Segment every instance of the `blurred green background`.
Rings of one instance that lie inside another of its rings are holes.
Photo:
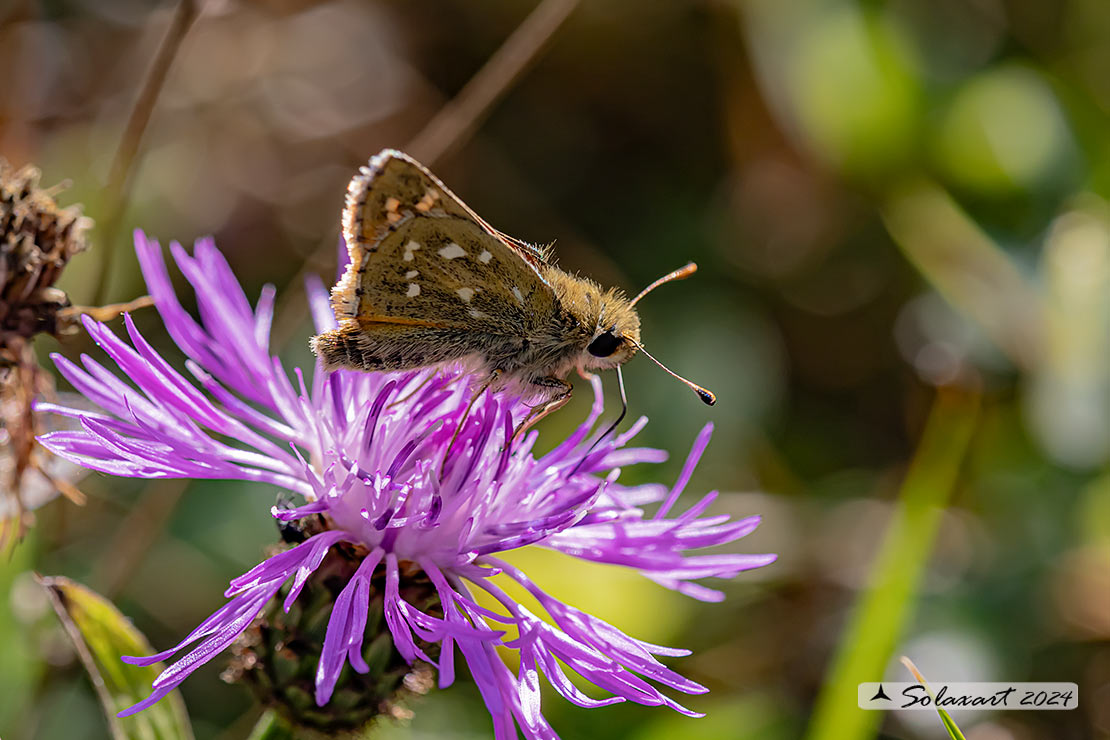
[[[701,721],[630,704],[587,712],[549,695],[544,712],[564,738],[939,738],[944,730],[931,712],[870,717],[879,727],[840,732],[836,713],[855,709],[818,698],[836,666],[863,660],[876,622],[845,633],[871,575],[909,467],[938,394],[972,423],[966,451],[942,430],[920,465],[920,494],[947,505],[935,523],[918,529],[920,587],[905,568],[908,596],[872,589],[878,623],[898,646],[879,654],[889,680],[911,680],[896,658],[908,654],[931,680],[1072,681],[1080,685],[1079,711],[956,714],[969,740],[1110,738],[1110,69],[1110,4],[1103,0],[705,0],[701,2],[584,1],[478,129],[433,166],[445,182],[498,229],[533,242],[555,241],[561,266],[632,291],[692,258],[702,269],[693,279],[661,289],[642,304],[643,339],[656,356],[719,394],[712,410],[643,359],[626,368],[631,412],[652,418],[640,441],[672,452],[669,463],[625,472],[633,481],[674,480],[697,429],[712,419],[716,433],[686,497],[720,489],[717,511],[765,517],[740,550],[779,553],[779,562],[725,584],[724,604],[697,604],[623,572],[522,552],[538,583],[644,639],[694,650],[671,664],[712,691],[686,703],[710,715]],[[134,100],[175,5],[134,0],[10,0],[0,6],[0,156],[43,168],[44,182],[73,181],[61,203],[80,202],[101,225],[62,280],[75,303],[128,300],[144,291],[126,235],[135,226],[166,243],[212,233],[252,296],[268,281],[280,289],[277,343],[291,363],[307,364],[310,327],[301,295],[301,270],[332,276],[343,189],[358,165],[384,146],[404,147],[487,60],[534,6],[510,1],[208,0],[181,45],[147,128],[117,238],[105,244],[109,169]],[[132,481],[92,474],[80,481],[88,506],[54,501],[0,572],[0,734],[5,740],[108,737],[94,693],[29,573],[63,574],[111,597],[157,647],[172,645],[221,603],[225,582],[255,564],[277,533],[268,515],[276,491],[246,484]],[[242,739],[258,714],[244,689],[221,683],[219,658],[182,686],[198,738]],[[417,704],[413,722],[382,729],[381,738],[486,737],[491,724],[475,688],[464,681]],[[542,425],[548,445],[582,418],[583,396]],[[93,351],[85,338],[38,341],[39,353]],[[148,310],[135,315],[146,335],[158,338],[158,318]],[[183,359],[162,335],[156,343],[179,367]],[[897,564],[901,535],[883,551]]]

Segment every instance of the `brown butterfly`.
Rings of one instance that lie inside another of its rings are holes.
[[[707,405],[716,403],[713,393],[673,373],[642,349],[636,303],[659,284],[689,276],[697,267],[692,263],[656,281],[630,301],[619,290],[605,290],[593,281],[568,274],[552,264],[550,249],[529,244],[498,232],[466,206],[428,170],[404,153],[387,148],[371,159],[349,183],[342,225],[351,260],[346,272],[332,291],[332,303],[339,327],[312,338],[312,348],[328,367],[373,371],[395,371],[460,362],[483,380],[475,394],[509,388],[526,395],[542,395],[544,399],[517,431],[568,402],[573,388],[565,379],[572,369],[585,376],[592,370],[616,368],[640,351],[694,390]]]

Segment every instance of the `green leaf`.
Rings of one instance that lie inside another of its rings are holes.
[[[808,740],[862,740],[874,738],[883,713],[858,709],[857,684],[880,679],[917,600],[918,592],[945,506],[958,480],[960,468],[972,438],[979,406],[978,395],[940,389],[911,466],[902,485],[894,515],[870,571],[869,586],[855,605],[824,681],[807,734]]]
[[[966,740],[966,738],[946,711],[938,708],[938,712],[942,721],[952,740]]]
[[[907,657],[903,656],[901,659],[902,662],[924,688],[929,697],[934,700],[934,705],[945,728],[952,740],[967,740],[949,714],[935,703],[935,695],[928,683],[924,677],[911,660]]]
[[[49,595],[53,606],[86,669],[104,708],[112,735],[115,740],[192,740],[193,734],[181,695],[176,690],[150,708],[128,718],[117,718],[117,713],[143,699],[149,694],[152,682],[165,666],[159,664],[143,667],[126,664],[119,659],[123,655],[145,655],[154,652],[143,635],[106,599],[87,588],[63,577],[39,577],[39,581]]]
[[[979,226],[943,188],[928,180],[907,181],[893,190],[883,209],[883,217],[889,232],[904,254],[934,289],[958,312],[976,323],[999,349],[1018,367],[1027,370],[1037,368],[1047,349],[1044,343],[1045,304],[1037,288],[1026,279],[1016,261]]]
[[[273,709],[269,709],[264,712],[255,725],[248,740],[296,740],[297,734],[293,727]]]

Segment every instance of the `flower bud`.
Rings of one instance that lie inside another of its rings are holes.
[[[244,682],[264,705],[274,708],[288,723],[327,734],[359,730],[382,715],[404,720],[412,716],[406,702],[427,692],[434,684],[433,668],[420,660],[410,667],[395,648],[384,615],[385,575],[382,567],[371,580],[367,620],[361,654],[369,671],[359,674],[348,664],[343,669],[330,700],[323,706],[317,706],[314,686],[324,644],[326,628],[335,602],[364,558],[357,547],[343,546],[332,548],[287,613],[281,608],[291,585],[284,586],[232,647],[233,659],[222,677],[229,682]],[[400,595],[405,601],[424,612],[438,612],[440,607],[434,586],[422,571],[411,569],[411,573],[400,580]],[[438,645],[417,640],[429,657],[438,658]]]

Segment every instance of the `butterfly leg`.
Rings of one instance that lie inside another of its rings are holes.
[[[490,375],[474,392],[460,420],[457,425],[443,458],[440,468],[440,479],[442,480],[447,460],[460,433],[470,413],[473,406],[480,396],[503,375],[503,370],[499,369],[495,369]]]
[[[525,431],[548,415],[558,410],[570,400],[573,390],[573,386],[564,380],[552,376],[539,378],[532,381],[534,385],[554,390],[553,394],[543,403],[538,405],[531,410],[519,424],[513,434],[511,441],[515,442]]]

